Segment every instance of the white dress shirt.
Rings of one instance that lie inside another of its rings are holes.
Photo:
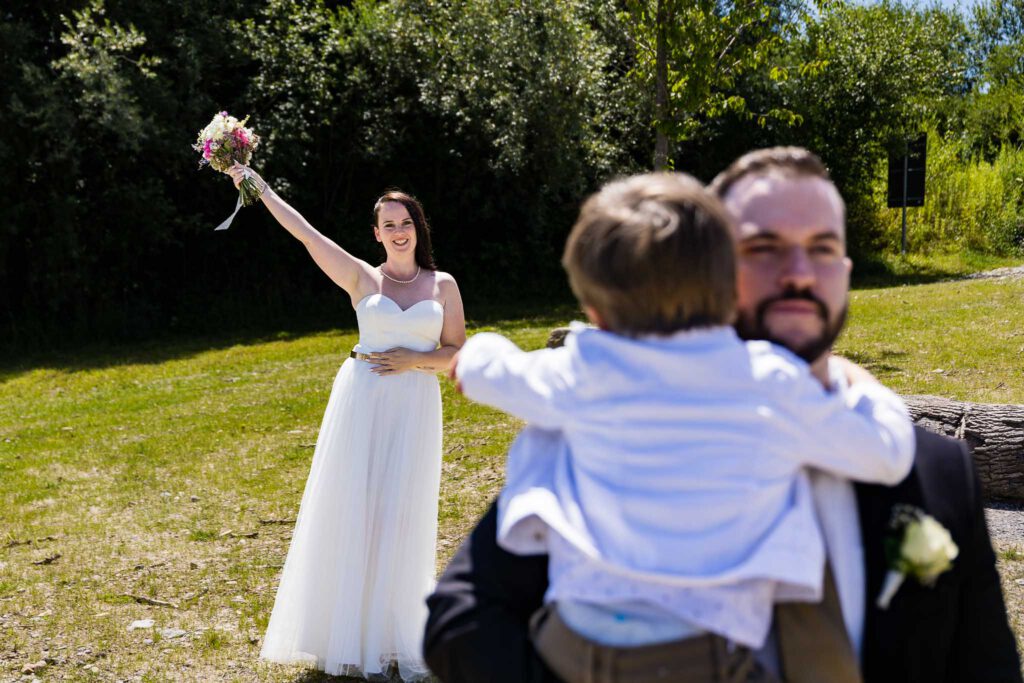
[[[866,598],[864,552],[859,521],[859,513],[853,484],[850,480],[824,471],[814,470],[809,472],[815,508],[826,545],[827,556],[831,566],[844,619],[855,654],[859,658],[862,645]],[[849,386],[842,368],[836,362],[829,362],[829,372],[832,391],[850,399]]]
[[[769,628],[773,603],[780,599],[819,600],[825,551],[805,466],[823,467],[860,480],[894,483],[905,477],[913,457],[913,433],[905,407],[895,395],[877,384],[858,383],[843,396],[826,393],[801,360],[765,342],[740,342],[731,328],[690,331],[669,336],[632,339],[576,325],[563,348],[526,354],[497,334],[476,335],[461,351],[457,373],[467,395],[544,427],[561,430],[568,445],[559,458],[544,454],[509,464],[508,483],[499,500],[499,543],[515,552],[536,552],[538,543],[551,555],[549,599],[609,605],[637,602],[653,604],[693,627],[709,630],[751,647],[761,647]],[[516,527],[530,518],[538,518],[560,537],[554,546],[532,537],[531,525]]]

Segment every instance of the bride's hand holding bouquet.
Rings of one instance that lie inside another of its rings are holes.
[[[235,186],[240,192],[244,192],[243,188],[250,184],[255,185],[258,190],[257,199],[270,188],[268,184],[260,175],[252,169],[240,163],[236,163],[223,172],[231,177]]]
[[[201,154],[200,167],[208,165],[215,170],[225,173],[235,164],[248,165],[255,150],[259,146],[260,138],[251,129],[245,127],[249,117],[239,120],[222,110],[199,134],[193,148]],[[237,184],[243,205],[250,206],[258,200],[263,187],[255,182],[253,178],[249,177]]]
[[[240,165],[245,169],[244,176],[235,183],[240,193],[235,212],[215,230],[223,230],[229,226],[238,210],[243,206],[249,206],[257,202],[267,185],[247,165],[260,141],[260,137],[245,125],[249,117],[239,120],[223,111],[213,117],[212,121],[199,132],[196,143],[191,147],[201,154],[200,167],[209,166],[215,170],[226,173],[236,165]]]

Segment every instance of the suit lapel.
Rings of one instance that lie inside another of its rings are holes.
[[[924,508],[924,502],[916,467],[905,480],[895,487],[863,484],[855,485],[865,564],[865,618],[861,660],[865,680],[879,680],[885,677],[885,671],[893,671],[892,657],[912,658],[916,655],[900,647],[898,651],[887,648],[887,644],[907,642],[906,634],[901,633],[908,624],[907,601],[895,599],[885,611],[875,605],[889,567],[885,552],[885,542],[890,533],[889,526],[893,508],[902,503]]]
[[[872,680],[875,664],[882,654],[876,650],[881,637],[879,630],[884,626],[885,616],[877,609],[875,602],[880,591],[886,570],[884,547],[885,534],[888,521],[888,504],[889,493],[884,487],[861,484],[855,484],[862,543],[864,551],[865,575],[865,615],[861,654],[861,663],[865,680]]]

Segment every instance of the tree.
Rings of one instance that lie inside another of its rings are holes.
[[[973,88],[963,103],[962,123],[970,148],[990,159],[996,155],[1003,144],[1020,145],[1024,140],[1024,0],[990,0],[974,6],[971,24],[971,54],[973,58]]]
[[[730,112],[740,113],[764,123],[770,118],[797,124],[800,116],[785,108],[776,106],[761,112],[750,111],[743,95],[735,91],[737,80],[747,72],[756,71],[773,80],[786,78],[785,70],[770,67],[773,58],[796,27],[798,3],[789,1],[741,0],[628,0],[635,53],[635,64],[632,74],[654,97],[654,117],[652,124],[655,135],[653,165],[656,170],[674,166],[670,145],[691,139],[705,122]],[[807,64],[803,69],[814,68],[815,64]]]
[[[584,2],[580,0],[394,0],[384,3],[357,2],[346,13],[348,25],[345,110],[358,113],[359,121],[350,134],[360,141],[360,184],[374,183],[376,193],[388,185],[398,185],[419,195],[435,225],[435,246],[442,264],[455,264],[461,281],[480,296],[538,295],[563,282],[557,258],[582,196],[607,176],[635,168],[631,154],[636,133],[635,104],[621,67],[626,45],[607,24],[617,20],[611,2]]]
[[[794,131],[790,141],[810,147],[823,157],[848,204],[848,236],[857,251],[871,250],[879,223],[874,213],[877,205],[872,197],[874,182],[888,151],[921,131],[924,124],[938,116],[949,99],[962,96],[968,74],[965,25],[957,12],[934,7],[921,10],[896,1],[884,0],[876,5],[862,6],[840,2],[829,5],[819,18],[808,23],[804,36],[793,43],[793,63],[821,62],[826,66],[811,77],[793,79],[784,86],[786,100],[804,117],[805,125]]]
[[[0,79],[4,84],[0,107],[0,192],[5,208],[0,246],[3,340],[24,345],[92,336],[130,336],[149,333],[172,322],[179,302],[210,289],[184,265],[204,261],[199,253],[185,259],[187,239],[198,230],[208,209],[197,198],[192,177],[196,157],[187,146],[205,119],[239,92],[230,42],[224,39],[229,20],[245,15],[241,1],[184,0],[172,7],[163,4],[90,0],[86,2],[8,3],[0,27],[5,48],[0,54]]]

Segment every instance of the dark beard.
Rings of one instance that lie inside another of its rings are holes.
[[[832,348],[845,323],[849,304],[844,305],[836,319],[830,323],[827,306],[809,291],[790,288],[779,295],[762,301],[757,307],[751,320],[749,315],[739,314],[735,324],[736,333],[744,340],[765,340],[786,348],[809,364],[813,363]],[[772,304],[785,300],[806,300],[815,304],[823,324],[823,331],[819,336],[795,348],[784,340],[773,337],[765,322],[767,310]]]

